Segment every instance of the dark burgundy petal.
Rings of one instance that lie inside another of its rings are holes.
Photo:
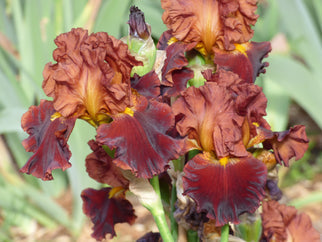
[[[176,70],[172,72],[172,79],[174,82],[172,87],[166,86],[161,86],[161,91],[162,95],[167,97],[178,96],[181,92],[185,90],[187,86],[187,82],[194,77],[194,72],[190,69],[185,67],[180,70]]]
[[[157,49],[161,50],[165,50],[168,46],[168,41],[173,37],[171,33],[172,31],[170,30],[166,30],[168,31],[163,32],[159,39],[158,43],[157,44]]]
[[[262,63],[263,58],[266,57],[271,50],[271,46],[269,42],[251,42],[240,45],[240,50],[236,49],[232,51],[227,51],[218,49],[214,49],[215,53],[214,61],[217,65],[217,69],[223,69],[234,72],[240,76],[244,80],[249,83],[254,83],[257,76],[261,73],[266,73],[264,68],[268,66],[267,62]]]
[[[174,81],[172,79],[172,72],[175,70],[179,70],[188,65],[188,62],[186,58],[184,53],[187,49],[187,45],[179,42],[177,42],[170,45],[166,48],[166,57],[167,57],[164,63],[164,65],[162,69],[162,84],[168,86],[173,86]]]
[[[148,73],[141,77],[139,75],[135,74],[134,75],[131,79],[131,87],[138,91],[139,94],[144,96],[149,99],[158,97],[160,94],[160,81],[155,71],[152,71]]]
[[[254,212],[258,207],[263,197],[267,173],[265,165],[261,162],[251,156],[230,161],[224,166],[219,164],[219,162],[210,162],[205,155],[199,154],[187,163],[184,169],[185,175],[183,178],[184,194],[192,198],[197,204],[198,212],[205,211],[210,219],[216,219],[216,226],[222,226],[228,222],[239,223],[238,216],[245,212]]]
[[[31,106],[27,112],[22,117],[22,129],[30,135],[22,143],[26,151],[34,153],[25,165],[19,171],[32,175],[43,180],[51,180],[53,179],[51,171],[55,169],[60,169],[65,170],[71,166],[69,162],[71,155],[67,142],[71,132],[75,124],[75,118],[65,119],[61,117],[51,121],[52,115],[56,112],[53,107],[53,103],[51,101],[41,100],[39,106]]]
[[[305,126],[301,125],[297,125],[289,129],[289,130],[281,132],[271,132],[271,134],[269,137],[269,131],[262,128],[257,129],[261,132],[266,134],[267,139],[264,144],[265,148],[269,149],[273,148],[276,159],[276,161],[280,164],[284,163],[285,166],[289,166],[289,160],[293,158],[297,160],[302,158],[308,147],[309,140],[306,135]]]
[[[146,234],[142,237],[137,240],[137,242],[162,242],[162,237],[161,239],[160,233],[156,233],[150,232]]]
[[[140,38],[145,40],[149,38],[150,34],[150,30],[145,21],[144,13],[137,7],[133,6],[131,6],[130,11],[129,19],[128,23],[130,28],[129,31],[131,36]]]
[[[164,171],[168,166],[169,160],[178,158],[184,142],[173,138],[166,134],[174,124],[174,117],[169,106],[165,104],[154,101],[148,101],[142,96],[136,100],[137,104],[133,115],[123,114],[113,117],[114,121],[109,124],[102,124],[97,130],[97,134],[96,138],[99,143],[107,145],[111,149],[116,149],[114,163],[123,169],[130,169],[139,177],[150,178]]]
[[[129,182],[123,175],[121,169],[112,162],[113,160],[99,144],[93,140],[87,142],[91,148],[94,152],[87,156],[86,161],[86,170],[91,178],[101,183],[107,184],[113,187],[121,187],[128,188]]]
[[[193,71],[186,67],[184,67],[188,65],[188,62],[185,56],[185,52],[193,48],[193,44],[184,44],[179,42],[175,42],[166,48],[166,55],[167,57],[162,68],[162,79],[161,83],[164,87],[167,91],[162,91],[164,95],[164,93],[169,96],[172,95],[177,95],[186,88],[188,80],[194,77]],[[168,90],[166,89],[172,88],[175,90]]]
[[[92,237],[98,240],[104,239],[107,234],[110,234],[112,239],[116,235],[114,228],[115,224],[120,223],[126,222],[130,224],[133,224],[136,218],[134,214],[134,210],[130,202],[123,197],[124,196],[110,198],[109,195],[111,188],[105,188],[98,190],[88,188],[83,191],[81,195],[83,202],[83,210],[84,214],[90,218],[94,225],[92,229],[93,229]]]

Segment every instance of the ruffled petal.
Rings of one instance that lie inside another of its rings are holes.
[[[271,241],[271,239],[277,242],[291,241],[296,242],[306,241],[319,242],[320,240],[320,236],[319,232],[314,229],[311,221],[308,215],[299,212],[293,207],[278,203],[277,201],[272,200],[267,202],[265,201],[263,202],[262,211],[262,224],[263,228],[262,239],[265,239],[265,241]]]
[[[263,138],[264,146],[267,149],[273,149],[275,157],[277,162],[282,165],[289,166],[289,161],[294,157],[296,161],[302,158],[308,147],[309,140],[308,139],[305,130],[305,126],[301,125],[297,125],[289,129],[289,130],[281,132],[273,132],[264,128],[260,127],[257,128],[258,136]]]
[[[236,109],[238,114],[243,116],[247,116],[251,130],[253,135],[256,133],[252,124],[254,122],[261,126],[267,128],[271,128],[262,116],[266,116],[267,99],[264,94],[261,87],[247,82],[239,77],[238,75],[230,71],[227,71],[223,69],[219,69],[214,73],[210,70],[203,71],[203,75],[207,81],[212,82],[216,82],[220,86],[225,87],[231,91],[232,95],[236,96]]]
[[[101,240],[105,238],[107,234],[110,234],[112,239],[116,234],[114,228],[115,224],[120,223],[126,222],[130,224],[133,224],[136,218],[134,214],[134,210],[130,202],[122,196],[110,198],[110,194],[111,188],[105,188],[98,190],[88,188],[82,192],[81,196],[83,201],[83,212],[90,218],[94,225],[92,229],[93,229],[92,237],[97,240]]]
[[[210,161],[206,155],[201,154],[196,156],[185,165],[184,172],[185,174],[183,178],[184,194],[192,198],[197,204],[198,212],[205,211],[210,219],[216,219],[216,226],[222,226],[228,222],[239,223],[238,216],[245,212],[254,212],[259,206],[264,194],[264,187],[266,180],[267,172],[264,164],[251,156],[238,159],[233,159],[224,166],[217,161]]]
[[[237,46],[236,50],[228,51],[218,49],[214,49],[215,54],[214,58],[214,62],[217,66],[217,69],[224,69],[228,71],[231,71],[237,74],[245,81],[249,83],[254,83],[256,78],[260,73],[266,73],[265,67],[269,66],[267,61],[262,63],[263,58],[268,56],[268,54],[271,50],[270,42],[248,42]]]
[[[319,242],[321,241],[320,233],[313,227],[310,217],[306,214],[302,213],[298,215],[289,223],[288,228],[290,232],[292,239],[293,242],[300,242],[304,241]]]
[[[67,142],[71,132],[75,124],[75,118],[65,119],[61,117],[51,121],[52,115],[56,112],[53,107],[53,103],[51,101],[41,100],[39,106],[31,106],[27,112],[22,117],[22,129],[30,135],[22,143],[26,151],[34,153],[27,162],[19,171],[32,175],[43,180],[52,180],[52,170],[57,169],[65,170],[72,166],[69,162],[71,155]]]
[[[163,13],[162,20],[172,32],[172,35],[181,41],[188,43],[194,43],[204,49],[207,54],[212,53],[212,47],[228,50],[232,50],[235,49],[234,43],[244,43],[251,39],[253,35],[253,31],[250,26],[256,23],[258,17],[255,13],[257,0],[232,0],[228,1],[224,0],[190,0],[186,1],[174,0],[162,0],[161,5],[165,12]]]
[[[244,121],[244,117],[238,115],[235,108],[235,103],[236,97],[232,95],[229,90],[212,82],[209,82],[199,88],[189,87],[176,102],[172,106],[174,114],[182,118],[177,122],[176,127],[180,135],[184,136],[188,135],[188,138],[196,141],[199,147],[195,147],[207,151],[215,151],[217,157],[222,158],[231,155],[238,157],[248,156],[242,140],[242,132],[241,128]]]
[[[90,177],[99,182],[107,184],[113,187],[119,187],[128,188],[129,182],[123,175],[121,169],[112,162],[113,160],[99,144],[93,140],[87,142],[93,151],[94,152],[86,157],[86,170]]]
[[[128,169],[135,173],[138,177],[149,178],[161,173],[167,169],[169,160],[176,159],[182,151],[183,140],[170,137],[167,133],[174,124],[174,117],[169,106],[165,104],[154,101],[148,101],[143,96],[137,97],[135,109],[133,114],[123,114],[113,117],[114,121],[109,124],[103,124],[98,127],[96,139],[98,143],[106,145],[111,149],[115,149],[115,158],[114,163],[123,169]]]
[[[277,207],[278,207],[279,203],[275,201],[271,200],[273,201],[266,202],[264,201],[262,205],[262,211],[263,209],[262,218],[262,226],[263,228],[262,237],[266,238],[269,242],[273,237],[277,241],[286,241],[287,237],[286,228],[281,213]],[[292,212],[294,215],[293,209],[295,208],[291,208],[291,210],[286,210],[285,213],[288,212]],[[285,204],[284,207],[286,207]]]
[[[163,87],[162,88],[162,94],[166,96],[174,96],[179,95],[181,91],[185,90],[189,79],[193,78],[194,75],[192,70],[184,66],[188,66],[188,62],[185,56],[185,51],[190,50],[192,46],[178,42],[169,45],[166,49],[166,55],[167,57],[162,68],[162,79],[161,83]]]
[[[58,48],[54,51],[53,56],[57,64],[48,63],[45,67],[43,74],[44,78],[43,85],[43,89],[46,94],[53,98],[54,108],[65,117],[76,115],[79,117],[86,117],[99,123],[98,116],[102,114],[122,112],[130,103],[129,95],[130,91],[130,74],[133,66],[143,64],[133,58],[128,50],[127,45],[104,32],[88,35],[87,30],[79,29],[72,29],[70,32],[59,35],[55,41]]]
[[[148,73],[141,77],[136,74],[135,73],[132,79],[131,77],[131,87],[135,89],[139,94],[144,96],[149,99],[152,98],[157,98],[160,94],[160,81],[157,74],[156,75],[155,71],[152,71]]]

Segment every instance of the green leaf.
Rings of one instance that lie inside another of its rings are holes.
[[[317,83],[312,73],[305,66],[293,59],[288,56],[274,54],[269,57],[268,62],[271,64],[266,74],[269,80],[282,87],[285,92],[308,112],[312,118],[316,121],[318,125],[322,128],[322,113],[321,111],[322,97],[321,93],[322,87],[321,88],[322,83]]]
[[[82,210],[82,200],[80,196],[83,190],[89,187],[94,188],[98,188],[98,183],[91,179],[86,172],[85,163],[86,156],[92,152],[87,143],[89,140],[94,138],[95,132],[94,128],[84,121],[78,120],[70,137],[69,141],[70,149],[72,153],[71,161],[72,167],[67,170],[68,177],[73,195],[73,226],[75,230],[80,232],[85,217]]]
[[[308,65],[312,72],[318,74],[319,80],[322,80],[322,75],[320,70],[322,61],[322,42],[317,28],[313,21],[311,16],[302,0],[276,0],[277,5],[278,4],[280,12],[281,24],[283,25],[284,29],[291,41],[292,46],[294,51],[301,56]]]
[[[288,204],[297,208],[299,208],[304,207],[313,203],[320,204],[321,204],[322,200],[322,192],[315,192],[308,195],[307,194],[304,198],[300,198],[292,201]]]
[[[118,38],[119,38],[126,33],[122,33],[122,26],[125,26],[128,20],[129,9],[131,0],[108,0],[110,1],[105,1],[101,8],[97,17],[95,26],[94,27],[94,32],[96,32],[103,31],[108,33],[108,34]]]
[[[25,113],[27,111],[25,108],[21,107],[14,107],[10,108],[6,108],[2,110],[0,110],[0,133],[15,132],[22,132],[21,123],[21,118],[24,112]]]
[[[263,85],[264,85],[263,89],[266,97],[268,101],[267,109],[266,110],[267,114],[266,119],[271,126],[273,131],[281,131],[287,129],[288,119],[288,113],[290,101],[289,97],[280,84],[271,80],[268,76],[264,75],[263,80],[264,78]]]

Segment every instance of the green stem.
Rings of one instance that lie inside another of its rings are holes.
[[[158,196],[158,201],[156,201],[155,206],[148,208],[153,216],[159,230],[161,236],[164,242],[174,242],[174,240],[169,229],[166,219],[164,211],[162,204],[161,197],[159,182],[158,176],[154,176],[150,181],[152,186],[157,194]]]
[[[198,232],[193,230],[188,230],[187,233],[187,238],[188,242],[198,242]]]
[[[176,186],[174,183],[171,190],[171,196],[170,205],[171,209],[170,213],[171,231],[173,237],[175,241],[177,241],[178,235],[178,225],[173,215],[175,211],[175,203],[177,199],[176,190]]]
[[[229,232],[229,224],[225,224],[222,228],[221,226],[221,238],[220,242],[228,242]]]

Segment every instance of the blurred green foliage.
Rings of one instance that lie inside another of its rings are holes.
[[[84,159],[91,151],[86,143],[96,132],[83,122],[79,120],[69,140],[72,155],[72,167],[66,172],[54,171],[54,181],[44,182],[27,175],[20,174],[18,169],[24,165],[30,155],[22,148],[21,141],[28,136],[22,132],[20,125],[21,116],[32,105],[38,105],[40,98],[46,98],[41,88],[43,67],[46,63],[52,61],[52,51],[56,48],[53,41],[60,33],[69,31],[73,27],[83,27],[95,32],[104,31],[118,38],[127,35],[127,23],[130,5],[136,5],[145,13],[146,21],[151,25],[153,38],[157,39],[166,28],[161,19],[162,12],[160,0],[47,0],[0,0],[0,132],[10,156],[1,158],[0,171],[0,216],[1,220],[0,240],[5,241],[11,238],[10,227],[18,226],[27,233],[31,223],[36,220],[40,224],[47,227],[64,226],[75,236],[80,232],[83,222],[82,206],[80,194],[84,188],[99,186],[89,178],[85,170]],[[270,41],[279,33],[283,33],[289,48],[283,52],[273,52],[267,60],[270,64],[265,75],[261,75],[260,80],[269,101],[268,108],[268,119],[274,130],[284,130],[288,123],[290,102],[295,101],[311,116],[318,126],[322,129],[322,114],[321,110],[322,100],[322,32],[322,0],[271,0],[260,2],[258,13],[261,15],[255,27],[254,41]],[[316,170],[312,170],[306,161],[310,152],[303,159],[295,164],[290,173],[303,176],[310,179]],[[71,217],[68,211],[54,200],[65,193],[69,187],[72,192],[73,198],[73,209]],[[321,168],[321,154],[317,165]],[[290,178],[294,183],[298,178]]]

